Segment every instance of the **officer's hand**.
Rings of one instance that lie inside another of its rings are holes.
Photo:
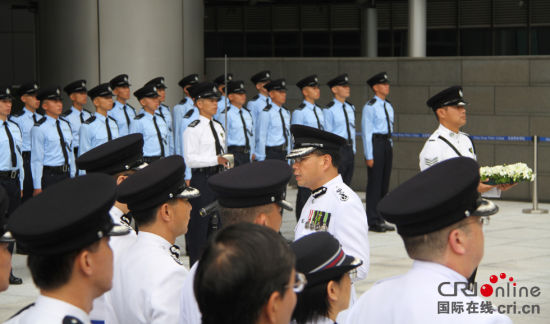
[[[21,190],[20,196],[22,199],[23,195],[23,190]]]
[[[226,165],[229,161],[221,156],[217,156],[217,160],[219,165]]]
[[[513,183],[515,184],[500,184],[496,186],[502,191],[505,191],[517,185],[517,183]]]
[[[256,157],[254,153],[251,158],[251,161],[255,161],[256,159]]]
[[[33,196],[35,196],[41,193],[42,191],[42,189],[34,189],[33,192]]]
[[[374,160],[372,159],[368,160],[366,160],[366,163],[367,167],[372,168],[374,165]]]
[[[495,185],[491,185],[485,184],[481,182],[480,183],[478,186],[478,192],[483,193],[488,191],[496,187]],[[482,181],[485,180],[484,178]]]

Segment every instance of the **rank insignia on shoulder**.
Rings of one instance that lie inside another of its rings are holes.
[[[96,117],[95,115],[90,117],[83,123],[87,124],[91,124],[96,118]]]
[[[188,127],[193,127],[197,126],[200,122],[200,120],[198,119],[196,120],[195,120],[188,125]]]
[[[309,213],[308,219],[305,225],[305,228],[308,229],[316,231],[327,231],[329,223],[330,223],[331,213],[321,211],[311,210]]]
[[[333,106],[334,105],[334,101],[330,101],[326,106],[328,108]]]
[[[139,114],[134,117],[134,119],[138,120],[144,117],[144,116],[143,112],[142,114]]]
[[[298,107],[298,109],[302,109],[305,108],[306,104],[305,106],[305,103],[302,102]]]
[[[376,101],[375,97],[374,99],[373,97],[368,103],[368,105],[373,105]]]
[[[433,159],[425,158],[425,161],[426,165],[431,166],[437,163],[438,161],[438,157],[434,157]]]
[[[170,248],[170,252],[172,257],[178,264],[183,265],[183,261],[180,258],[180,248],[176,245],[172,245]]]
[[[72,316],[70,316],[68,315],[63,318],[62,324],[82,324],[84,323],[77,318]]]
[[[272,105],[270,104],[269,104],[262,110],[265,111],[269,111],[271,109]]]
[[[320,187],[312,192],[312,196],[315,198],[317,198],[323,195],[327,192],[327,188],[325,187]]]
[[[186,119],[191,117],[193,115],[194,111],[194,109],[190,109],[184,116],[183,118],[187,118]]]
[[[469,150],[470,153],[474,154],[473,148],[470,147]]]
[[[336,190],[336,194],[337,193],[340,200],[342,201],[346,201],[350,198],[349,197],[344,191],[342,188],[338,188],[337,186]]]
[[[253,96],[251,100],[253,101],[258,99],[259,97],[258,93],[256,96],[255,94],[254,98]]]

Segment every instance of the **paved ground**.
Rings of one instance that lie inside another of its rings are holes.
[[[513,276],[516,287],[516,296],[518,295],[520,287],[526,287],[530,290],[535,286],[540,289],[540,296],[518,297],[513,297],[513,286],[510,285],[510,298],[494,297],[488,299],[497,305],[510,304],[509,308],[512,313],[515,305],[516,314],[509,315],[515,323],[550,323],[550,214],[537,215],[523,214],[521,209],[532,207],[528,202],[496,201],[500,208],[500,212],[492,218],[485,231],[485,255],[478,271],[479,286],[489,282],[489,276],[506,273],[508,277]],[[371,233],[368,234],[371,250],[371,265],[368,278],[355,286],[359,295],[368,290],[377,280],[406,272],[413,262],[407,257],[401,240],[395,232],[387,233]],[[23,278],[24,284],[20,286],[11,286],[6,292],[0,293],[0,320],[6,319],[22,307],[32,302],[38,293],[25,266],[26,260],[25,256],[16,255],[13,262],[15,273]],[[292,239],[295,222],[294,214],[285,213],[282,232],[285,237]],[[539,315],[527,314],[521,309],[526,304],[528,309],[540,307]],[[290,187],[287,194],[290,202],[294,203],[296,190]],[[177,240],[180,247],[184,245],[183,236]],[[540,208],[550,209],[550,204],[540,204]],[[492,286],[507,288],[504,284],[498,283]],[[365,193],[358,193],[363,198]]]

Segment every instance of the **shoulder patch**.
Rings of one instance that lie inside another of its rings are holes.
[[[70,115],[72,113],[72,109],[70,109],[66,111],[61,114],[62,117],[66,117]]]
[[[37,121],[34,125],[35,126],[39,126],[43,124],[46,120],[46,117],[43,117]]]
[[[254,101],[258,99],[259,99],[259,94],[257,94],[253,97],[252,98],[251,100]]]
[[[22,108],[21,110],[15,113],[13,113],[9,116],[20,117],[25,113],[25,112]]]
[[[377,99],[373,98],[366,104],[371,105],[372,105],[377,101],[375,100]]]
[[[84,122],[86,124],[91,124],[94,120],[95,122],[96,117],[97,116],[93,115]]]
[[[349,198],[348,194],[345,191],[345,190],[339,187],[336,187],[335,191],[338,196],[339,200],[343,201],[347,201]]]
[[[271,103],[270,105],[269,103],[263,110],[263,111],[267,111],[266,112],[270,110],[272,107]]]
[[[332,107],[334,105],[334,101],[330,101],[326,106],[328,108]]]
[[[306,104],[305,106],[305,103],[302,102],[298,107],[297,109],[301,109],[300,110],[304,108],[305,108]]]
[[[186,97],[182,99],[179,104],[185,104],[187,101],[187,97]]]
[[[194,109],[190,109],[184,116],[183,118],[189,118],[193,115],[194,111]]]
[[[35,304],[34,302],[24,307],[18,311],[13,315],[8,319],[11,319],[17,316],[28,309],[34,306]]]
[[[62,324],[82,324],[84,323],[77,318],[72,316],[70,316],[68,315],[63,318]]]
[[[143,112],[142,114],[139,114],[134,117],[134,119],[138,120],[144,117],[144,116]]]
[[[200,120],[198,119],[196,120],[195,120],[188,125],[188,127],[193,127],[197,126],[200,122]]]

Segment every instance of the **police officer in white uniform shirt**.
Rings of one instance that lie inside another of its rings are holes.
[[[450,158],[462,156],[476,159],[476,154],[474,145],[469,135],[460,131],[460,128],[466,124],[466,111],[465,107],[468,103],[464,100],[463,95],[462,87],[458,86],[452,86],[431,97],[427,102],[428,106],[433,109],[434,113],[440,124],[438,128],[429,138],[425,144],[420,154],[419,159],[420,170],[422,171],[435,164]],[[500,190],[508,190],[512,185],[502,185],[494,186],[485,184],[480,182],[478,189],[486,197],[500,197]]]
[[[189,91],[200,113],[199,118],[189,124],[184,133],[183,138],[184,147],[183,148],[186,167],[191,168],[192,175],[190,185],[201,191],[201,197],[191,200],[192,207],[191,216],[188,233],[185,237],[190,259],[190,266],[199,258],[201,250],[206,244],[210,217],[201,217],[199,213],[200,209],[207,206],[215,200],[215,195],[207,184],[208,178],[220,172],[228,161],[222,157],[226,150],[225,132],[222,125],[213,118],[217,110],[219,94],[214,84],[210,82],[203,82],[191,87]]]
[[[112,176],[118,185],[138,170],[146,166],[143,162],[143,136],[140,134],[130,134],[105,143],[81,155],[76,161],[77,167],[89,173],[103,173]],[[127,205],[116,200],[114,206],[110,209],[109,213],[114,224],[127,227],[130,231],[129,235],[114,237],[108,242],[113,251],[114,267],[117,268],[117,262],[121,255],[136,241],[137,237],[136,231],[130,226],[131,218]],[[106,292],[101,296],[95,299],[90,317],[94,324],[107,323],[111,324],[118,323],[117,318],[113,316],[114,312],[110,307],[112,306],[110,292]],[[118,279],[113,276],[113,282]]]
[[[183,282],[188,273],[180,257],[179,247],[174,245],[177,237],[186,233],[191,209],[189,199],[200,195],[199,190],[185,186],[184,177],[185,166],[182,157],[174,155],[154,162],[147,167],[138,171],[118,186],[119,201],[127,203],[139,230],[137,240],[117,261],[115,279],[111,293],[112,306],[120,323],[148,324],[161,323],[177,323],[179,316],[179,299]]]
[[[74,324],[91,323],[88,315],[92,307],[92,300],[110,289],[112,284],[113,256],[109,244],[109,236],[128,234],[128,228],[113,225],[108,213],[116,198],[116,185],[112,177],[101,174],[90,174],[62,181],[22,205],[10,218],[7,229],[11,232],[17,242],[29,255],[27,262],[35,285],[39,288],[40,294],[34,303],[26,307],[5,323],[29,324],[34,323],[53,324],[68,323]]]
[[[369,257],[368,226],[362,201],[354,191],[344,183],[341,176],[338,172],[338,164],[340,160],[339,151],[342,145],[346,145],[346,139],[331,133],[303,125],[292,125],[291,130],[294,140],[294,148],[286,158],[294,160],[293,169],[298,185],[312,189],[312,193],[304,206],[299,220],[295,229],[295,240],[317,231],[326,231],[330,233],[340,241],[346,254],[352,255],[364,261],[358,269],[356,281],[366,278],[369,268]]]
[[[364,293],[349,313],[346,323],[478,323],[512,323],[507,316],[499,314],[490,307],[485,308],[486,312],[482,312],[484,300],[472,291],[464,291],[468,284],[467,279],[479,264],[483,255],[483,225],[488,216],[496,212],[494,204],[484,205],[482,212],[479,208],[482,201],[477,190],[480,179],[478,164],[472,158],[460,157],[444,161],[418,174],[398,187],[387,195],[378,206],[380,212],[387,221],[396,224],[398,232],[402,238],[409,257],[414,260],[412,269],[405,274],[379,281],[368,291]],[[449,305],[456,303],[464,305],[464,312],[459,314],[453,311],[454,307],[445,308],[445,302]],[[477,311],[468,307],[470,302]],[[486,216],[477,216],[481,212]]]

